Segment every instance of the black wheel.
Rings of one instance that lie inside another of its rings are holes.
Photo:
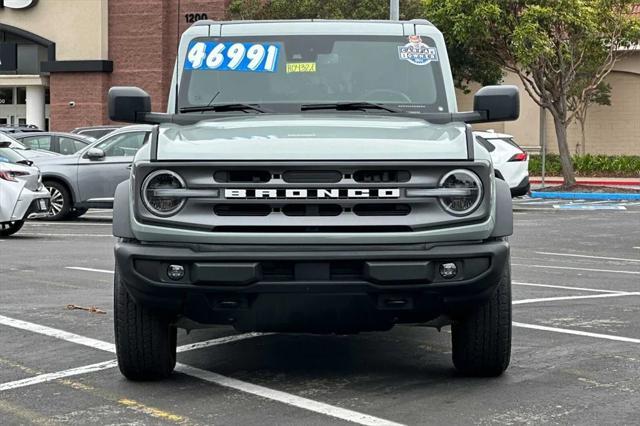
[[[74,208],[67,214],[66,219],[76,219],[80,217],[85,214],[88,210],[87,208]]]
[[[130,295],[120,280],[117,265],[114,280],[114,319],[116,351],[119,369],[124,376],[131,380],[156,380],[164,378],[170,375],[174,369],[176,362],[177,329],[170,325],[169,318],[136,303]]]
[[[45,181],[44,184],[51,195],[50,204],[50,208],[48,214],[44,219],[54,221],[66,218],[72,207],[72,200],[68,189],[64,185],[54,181]]]
[[[488,377],[498,376],[504,372],[509,365],[511,350],[511,291],[510,266],[506,265],[501,280],[495,292],[486,304],[477,308],[464,318],[453,322],[452,327],[452,352],[453,362],[457,370],[467,375]]]
[[[23,226],[24,225],[24,221],[15,221],[11,222],[6,222],[0,223],[0,236],[4,237],[12,235],[19,231]]]

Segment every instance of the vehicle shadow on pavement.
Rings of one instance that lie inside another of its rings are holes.
[[[285,376],[289,379],[307,381],[316,379],[340,381],[352,377],[367,377],[367,380],[390,376],[395,384],[414,380],[420,382],[445,380],[458,376],[451,362],[449,334],[415,327],[398,327],[391,332],[365,333],[344,336],[326,335],[282,334],[267,335],[216,347],[180,354],[178,361],[201,368],[249,381],[277,381]]]

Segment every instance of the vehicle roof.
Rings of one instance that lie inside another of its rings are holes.
[[[101,137],[101,138],[96,141],[92,142],[93,145],[95,142],[100,141],[108,137],[111,137],[118,134],[123,133],[134,131],[151,131],[154,126],[147,124],[137,124],[135,125],[131,125],[117,128],[117,129],[110,133]]]
[[[36,128],[26,127],[0,127],[0,132],[13,134],[16,133],[40,133],[43,131],[41,130]]]
[[[78,127],[73,129],[73,131],[83,130],[102,129],[107,129],[111,128],[115,129],[123,127],[120,125],[96,125],[98,126],[94,126]]]
[[[513,138],[513,135],[506,134],[502,133],[493,132],[485,131],[474,131],[473,133],[476,135],[486,139],[510,138]]]
[[[378,24],[382,23],[387,24],[391,23],[394,24],[417,24],[434,26],[431,22],[425,19],[401,20],[362,20],[346,19],[342,20],[334,19],[288,19],[284,20],[237,20],[225,21],[203,20],[198,21],[191,26],[223,25],[240,24],[278,23],[290,23],[294,22],[307,23],[357,23]]]
[[[210,27],[208,36],[215,37],[263,35],[370,35],[406,36],[418,33],[416,26],[421,26],[419,34],[434,35],[440,34],[437,28],[427,20],[394,21],[386,20],[328,20],[309,19],[305,20],[267,20],[245,21],[223,21],[203,20],[194,24],[186,31],[185,35],[197,35],[202,36],[202,27]]]
[[[78,139],[82,141],[89,141],[91,140],[82,135],[66,132],[47,131],[45,132],[21,132],[13,133],[11,137],[18,138],[24,137],[45,136],[51,135],[58,136],[63,136],[71,138]]]

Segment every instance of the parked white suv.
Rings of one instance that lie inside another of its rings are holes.
[[[528,168],[529,156],[514,140],[512,135],[490,132],[474,132],[476,140],[490,153],[495,169],[509,185],[513,197],[522,196],[528,193],[530,188]]]
[[[42,183],[39,168],[31,166],[32,162],[8,147],[8,143],[0,143],[0,201],[0,237],[9,236],[15,233],[21,229],[27,217],[32,214],[46,215],[48,211],[50,195]]]

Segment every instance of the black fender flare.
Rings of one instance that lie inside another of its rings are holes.
[[[116,237],[130,239],[134,239],[135,237],[131,229],[130,212],[130,181],[128,180],[122,182],[117,186],[114,197],[113,210],[113,220],[112,224],[113,234]]]
[[[513,216],[511,191],[508,183],[501,179],[495,177],[496,203],[496,210],[495,225],[491,237],[505,237],[513,234]]]

